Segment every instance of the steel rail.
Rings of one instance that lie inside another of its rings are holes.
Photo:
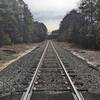
[[[51,40],[50,42],[51,44],[55,53],[56,53],[56,55],[64,71],[69,81],[74,93],[75,93],[75,95],[77,99],[73,98],[76,100],[85,100],[81,94],[80,95],[80,91],[79,93],[78,91],[71,79],[69,74],[68,73],[68,72],[65,67],[61,59],[60,58],[59,54],[58,54],[56,49],[55,48],[53,43],[52,42]]]
[[[22,95],[21,100],[30,100],[32,93],[33,88],[36,77],[40,67],[41,67],[42,61],[43,63],[44,57],[45,55],[50,41],[47,41],[47,43],[42,55],[39,62],[35,72],[30,83],[29,87],[28,87],[26,92],[25,93],[24,95],[23,93],[23,97]]]

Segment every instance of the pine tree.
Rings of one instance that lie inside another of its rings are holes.
[[[27,4],[24,4],[26,3],[22,0],[0,0],[0,33],[5,33],[4,34],[5,35],[7,34],[6,38],[7,37],[9,37],[12,41],[12,42],[16,43],[14,42],[32,42],[34,40],[35,36],[34,33],[35,35],[35,28],[39,27],[40,23],[37,27],[35,27],[35,22],[34,22],[32,14],[28,8]],[[39,32],[41,35],[42,31],[42,30],[40,30]],[[42,28],[44,28],[43,25],[42,26],[41,24]],[[2,37],[3,34],[1,36]]]
[[[96,16],[96,0],[82,0],[79,8],[80,8],[80,9],[81,14],[86,18],[84,19],[88,20],[89,24],[91,24],[95,22],[96,18],[95,14]]]
[[[96,38],[97,44],[100,48],[100,0],[97,0],[97,6],[96,4],[97,11],[96,9],[97,14],[96,12],[97,17],[95,18],[97,18],[98,26],[98,31],[96,35]]]

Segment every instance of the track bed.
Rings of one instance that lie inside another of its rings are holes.
[[[67,51],[60,45],[58,45],[58,43],[50,41],[47,41],[47,43],[45,46],[44,44],[38,48],[38,49],[31,53],[31,60],[34,60],[34,62],[32,61],[28,62],[30,66],[28,67],[30,68],[25,67],[28,73],[23,77],[25,77],[23,81],[22,82],[23,84],[20,83],[20,86],[24,86],[22,90],[19,86],[16,90],[15,88],[15,90],[11,95],[5,96],[0,97],[0,100],[64,100],[100,100],[100,98],[99,89],[93,88],[93,84],[95,88],[95,85],[92,80],[91,82],[88,80],[95,79],[94,82],[100,83],[98,82],[100,81],[96,78],[99,78],[99,73],[94,70],[95,69],[90,69],[90,68],[86,62],[82,61],[76,57],[72,55],[69,51]],[[97,76],[94,76],[96,75],[90,76],[93,74],[89,73],[87,74],[88,71],[87,71],[86,68],[96,73]],[[90,79],[86,78],[88,74],[88,77],[89,75]],[[24,78],[20,78],[21,81]],[[95,92],[93,93],[94,92],[90,92],[94,90]],[[82,69],[86,70],[86,71],[82,72],[84,70]],[[87,82],[89,81],[90,83],[88,84]],[[19,90],[21,91],[17,91],[17,89]],[[95,93],[96,91],[99,93]],[[7,73],[4,74],[7,75]],[[1,75],[3,74],[2,72]],[[15,87],[17,86],[16,84]],[[85,66],[84,68],[83,67],[84,66]],[[79,66],[79,70],[78,68]]]

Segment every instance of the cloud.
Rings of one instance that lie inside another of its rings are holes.
[[[44,22],[47,26],[49,30],[50,31],[55,29],[58,28],[59,24],[61,20],[67,12],[74,8],[77,8],[77,3],[81,0],[24,0],[28,5],[30,9],[33,14],[35,20],[38,20]]]
[[[37,19],[35,20],[45,21],[53,19],[53,20],[57,20],[62,18],[64,13],[60,13],[53,11],[47,11],[49,12],[45,11],[40,12],[42,11],[38,12],[34,12],[36,13],[33,12],[35,18]]]
[[[49,10],[49,11],[53,10],[54,11],[59,10],[63,10],[67,9],[65,10],[69,9],[73,9],[71,8],[76,7],[76,3],[81,0],[24,0],[28,5],[29,3],[29,7],[30,7],[32,11],[38,10],[36,11],[45,11]]]

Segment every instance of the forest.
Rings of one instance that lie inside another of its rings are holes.
[[[81,0],[80,4],[78,8],[79,9],[74,9],[72,10],[68,13],[66,15],[63,19],[60,24],[60,26],[58,30],[52,32],[52,34],[56,37],[58,38],[55,38],[59,41],[66,41],[75,43],[82,46],[82,47],[89,48],[99,48],[100,50],[100,0]]]
[[[0,0],[0,46],[5,45],[11,44],[14,43],[24,43],[37,42],[42,41],[46,38],[47,30],[46,26],[42,23],[34,21],[34,19],[31,12],[30,11],[26,3],[22,0]]]
[[[47,37],[47,29],[45,25],[44,24],[34,20],[34,18],[28,7],[28,5],[22,0],[0,0],[0,46],[14,43],[26,43],[39,42],[45,40]],[[66,14],[60,23],[60,25],[59,29],[52,32],[52,36],[49,36],[54,39],[56,37],[57,40],[60,41],[66,41],[75,43],[82,46],[86,48],[99,48],[100,50],[100,0],[81,0],[78,9],[74,9],[70,11],[70,12]]]

